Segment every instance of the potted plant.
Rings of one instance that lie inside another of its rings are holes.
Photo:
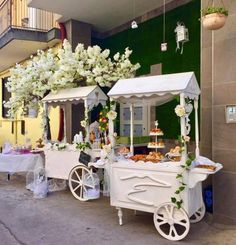
[[[225,24],[228,14],[228,9],[227,11],[225,7],[220,7],[208,6],[208,7],[202,10],[202,21],[203,27],[209,30],[216,30],[222,28]]]

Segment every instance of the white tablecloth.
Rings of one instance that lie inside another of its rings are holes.
[[[17,172],[32,172],[38,168],[40,168],[44,167],[44,162],[43,157],[39,154],[0,154],[0,172],[16,173]]]

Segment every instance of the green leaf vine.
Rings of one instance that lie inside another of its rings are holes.
[[[181,194],[185,189],[187,186],[187,185],[184,181],[184,176],[185,172],[189,171],[191,165],[193,160],[195,159],[195,156],[194,156],[189,153],[187,154],[187,158],[184,164],[181,165],[181,170],[178,174],[177,172],[176,179],[178,180],[179,184],[178,188],[175,190],[174,195],[175,196],[171,197],[171,202],[175,204],[179,210],[182,207],[183,201]],[[185,146],[185,144],[187,144],[184,137],[183,136],[179,136],[178,138],[180,142],[181,148],[183,150]],[[187,146],[186,147],[187,149]]]

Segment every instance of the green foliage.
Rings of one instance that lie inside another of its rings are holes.
[[[179,105],[180,102],[180,96],[175,96],[175,99]]]
[[[189,157],[186,161],[186,165],[187,167],[191,166],[192,161]]]
[[[91,146],[89,142],[85,142],[81,143],[77,143],[76,145],[76,149],[82,151],[83,151],[87,149],[91,149]]]
[[[108,105],[105,105],[99,114],[99,129],[103,132],[107,131],[108,129],[108,124],[109,118],[108,120],[107,113],[108,113],[110,109]]]
[[[187,185],[188,184],[184,183],[184,173],[189,170],[190,166],[191,166],[192,162],[195,158],[196,157],[190,154],[187,154],[187,158],[185,163],[181,165],[181,172],[179,173],[177,173],[176,178],[177,179],[179,183],[179,187],[178,188],[175,192],[174,194],[178,197],[171,197],[171,202],[175,204],[179,210],[182,206],[183,202],[181,195],[181,191],[182,193],[185,189]],[[184,141],[184,137],[180,136],[178,138],[180,142],[181,148],[185,147],[186,145],[186,150],[188,149],[187,144],[187,143],[189,143]]]
[[[172,197],[171,199],[172,203],[176,203],[176,201],[177,201],[175,197]]]
[[[108,124],[109,118],[108,120],[107,114],[115,104],[115,101],[111,100],[106,102],[108,103],[104,106],[103,107],[99,114],[99,129],[103,132],[107,131],[108,129]]]
[[[181,174],[177,174],[176,179],[181,178],[184,176]]]
[[[181,200],[176,202],[177,208],[180,209],[182,205],[183,201],[182,198]]]
[[[210,6],[206,8],[201,10],[203,16],[214,13],[224,14],[222,15],[228,16],[228,9],[227,11],[225,7],[218,7]]]

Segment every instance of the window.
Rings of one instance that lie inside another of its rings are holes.
[[[3,104],[4,101],[8,101],[10,99],[11,95],[10,91],[9,93],[8,91],[5,85],[6,85],[7,81],[8,81],[8,77],[6,77],[2,79],[2,117],[5,118],[7,117],[8,108],[5,108]]]
[[[145,136],[149,135],[150,127],[150,106],[144,105],[138,105],[134,106],[134,136]],[[120,131],[121,136],[130,136],[130,108],[125,105],[121,104],[120,109]]]

